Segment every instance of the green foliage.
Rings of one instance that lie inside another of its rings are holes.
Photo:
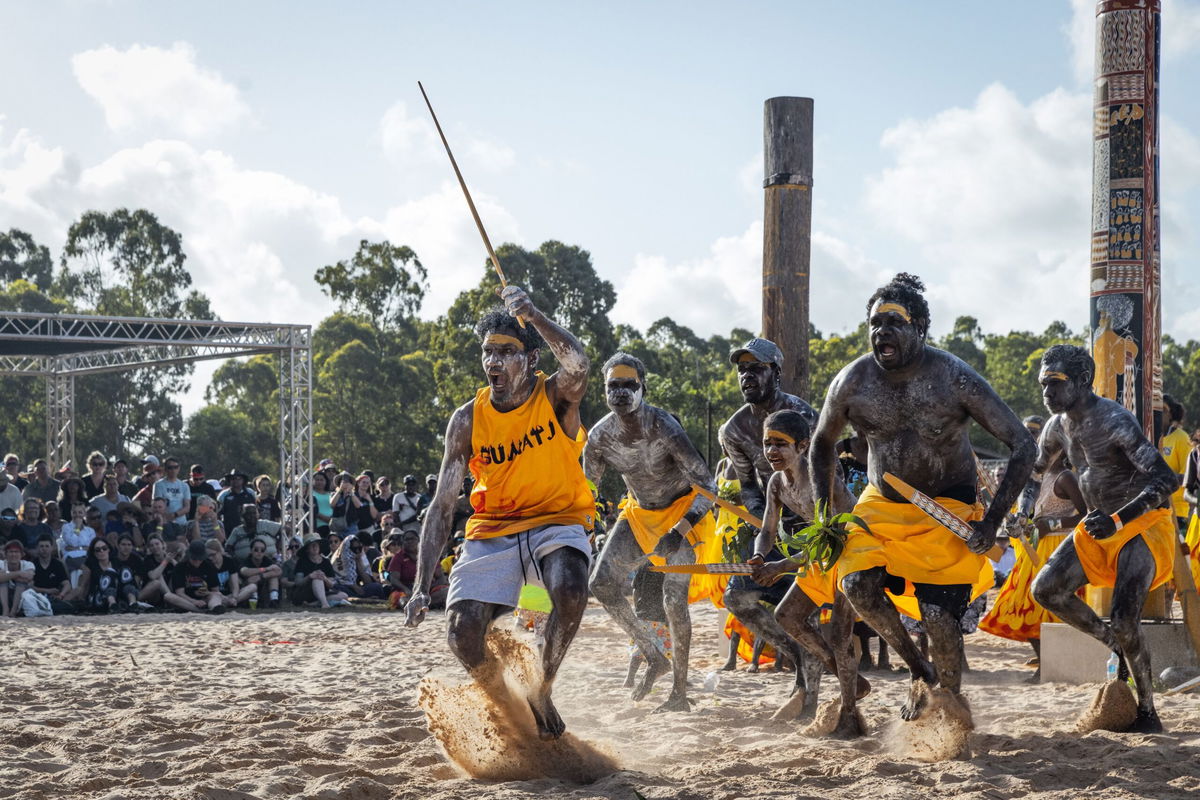
[[[382,329],[393,329],[416,314],[420,308],[427,286],[427,273],[412,249],[406,246],[396,246],[386,241],[375,243],[362,240],[356,253],[349,261],[343,260],[316,270],[315,279],[325,293],[337,302],[342,309],[350,314],[374,320]]]
[[[779,534],[780,550],[803,568],[813,567],[822,572],[828,572],[837,562],[844,550],[849,531],[847,527],[851,522],[870,534],[870,529],[862,519],[848,512],[830,516],[827,504],[819,501],[815,510],[815,518],[812,523],[794,534],[787,533],[781,525]]]
[[[235,467],[252,477],[258,474],[277,475],[279,459],[278,431],[260,424],[260,420],[251,417],[241,411],[221,405],[207,405],[188,417],[185,437],[174,448],[162,451],[178,457],[186,470],[188,464],[199,463],[206,467],[211,478]]]
[[[1177,343],[1172,337],[1163,335],[1163,372],[1164,390],[1185,407],[1184,427],[1189,433],[1200,427],[1200,342],[1191,339],[1185,345]]]
[[[5,233],[0,233],[0,282],[7,284],[20,280],[28,281],[37,290],[45,291],[50,287],[53,275],[53,262],[48,248],[35,242],[31,235],[24,231],[14,228]]]
[[[852,333],[842,335],[833,334],[826,338],[811,338],[809,343],[810,377],[810,403],[819,410],[822,405],[829,386],[835,376],[849,363],[869,351],[867,324],[863,320]]]

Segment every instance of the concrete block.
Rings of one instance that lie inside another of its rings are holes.
[[[1103,683],[1106,679],[1106,665],[1111,652],[1100,642],[1070,626],[1062,623],[1044,623],[1041,627],[1041,669],[1043,682],[1086,683]],[[1200,661],[1192,647],[1186,630],[1182,622],[1142,622],[1142,631],[1150,651],[1152,674],[1157,676],[1163,669],[1173,666],[1200,666]]]

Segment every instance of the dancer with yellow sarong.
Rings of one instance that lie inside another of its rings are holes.
[[[776,549],[785,511],[794,516],[788,527],[799,529],[817,518],[807,462],[810,428],[804,417],[792,410],[780,410],[769,415],[764,423],[763,452],[774,471],[766,486],[766,512],[750,563],[755,566],[754,581],[769,586],[786,574],[796,573],[793,584],[775,610],[775,617],[786,632],[800,642],[813,657],[805,660],[803,697],[792,699],[774,718],[779,719],[797,709],[802,715],[816,710],[821,672],[825,668],[838,677],[841,693],[838,723],[831,735],[841,739],[863,735],[855,702],[870,691],[870,684],[859,675],[851,644],[851,632],[855,616],[847,599],[836,587],[837,566],[823,571],[818,564],[799,565],[792,559],[766,560]],[[839,477],[835,483],[833,513],[847,512],[854,504],[854,498]],[[830,642],[810,622],[814,611],[825,606],[832,606]]]
[[[1178,543],[1170,501],[1179,479],[1145,435],[1136,419],[1119,404],[1095,394],[1092,387],[1095,364],[1085,349],[1068,345],[1054,345],[1043,354],[1039,376],[1044,402],[1053,414],[1040,438],[1035,475],[1063,455],[1079,469],[1081,491],[1089,511],[1050,559],[1033,584],[1034,599],[1069,624],[1104,643],[1120,658],[1119,678],[1133,674],[1138,696],[1137,716],[1129,730],[1145,733],[1163,730],[1154,705],[1150,655],[1141,633],[1140,616],[1148,592],[1171,579]],[[1074,593],[1085,584],[1114,588],[1110,622],[1106,624]],[[1022,513],[1028,515],[1032,505],[1029,492],[1022,499]]]
[[[1059,622],[1058,618],[1038,604],[1032,597],[1032,583],[1041,568],[1087,511],[1075,474],[1060,459],[1046,474],[1035,503],[1033,521],[1039,534],[1036,550],[1037,563],[1033,562],[1023,548],[1018,548],[1013,568],[1003,584],[990,610],[980,621],[979,629],[1001,638],[1031,643],[1038,668],[1028,682],[1040,682],[1040,629],[1043,622]]]
[[[715,530],[710,501],[691,488],[694,484],[715,493],[716,487],[702,458],[691,443],[679,422],[669,413],[645,402],[645,366],[638,358],[619,352],[604,365],[606,401],[611,411],[593,427],[583,453],[584,474],[597,486],[610,466],[621,474],[629,493],[600,554],[590,580],[591,592],[637,644],[648,670],[632,692],[634,701],[644,698],[658,677],[669,670],[674,674],[671,695],[656,711],[688,711],[687,678],[691,633],[688,605],[691,575],[675,573],[663,576],[663,603],[672,642],[672,659],[666,658],[651,626],[637,618],[624,593],[629,573],[648,558],[654,564],[696,563],[696,551],[711,545]]]
[[[834,495],[837,439],[849,424],[867,441],[869,482],[853,511],[870,530],[851,524],[838,567],[841,587],[857,612],[908,664],[914,685],[900,716],[909,720],[920,714],[926,693],[919,682],[960,693],[963,644],[960,622],[972,597],[993,585],[992,570],[984,555],[995,545],[996,530],[1030,475],[1036,445],[1027,430],[982,377],[961,359],[925,343],[931,318],[920,278],[903,273],[875,292],[866,305],[871,351],[843,369],[830,385],[811,447],[810,463],[816,501],[828,504]],[[977,504],[975,460],[968,434],[973,419],[1012,450],[1003,479],[988,510]],[[933,498],[970,527],[973,532],[965,542],[921,511],[883,480],[885,472],[893,474]],[[925,623],[933,664],[924,659],[903,626],[897,608]]]

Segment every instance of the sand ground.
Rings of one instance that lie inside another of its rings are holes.
[[[399,614],[346,612],[38,619],[0,622],[5,689],[0,697],[0,798],[356,798],[622,798],[889,798],[1194,798],[1200,795],[1200,695],[1159,698],[1165,735],[1076,734],[1073,723],[1097,687],[1023,684],[1028,647],[977,633],[967,638],[972,668],[965,684],[978,727],[970,739],[971,757],[926,764],[907,756],[896,711],[907,687],[907,674],[869,674],[877,690],[861,703],[871,734],[851,744],[806,738],[795,723],[772,723],[767,718],[786,697],[790,674],[724,672],[714,693],[702,691],[705,674],[719,666],[716,609],[696,605],[691,713],[650,714],[668,691],[665,678],[647,700],[634,704],[623,688],[627,642],[601,608],[592,604],[554,692],[570,732],[614,758],[621,768],[587,786],[549,778],[493,783],[461,778],[432,739],[417,703],[418,685],[427,672],[452,683],[460,675],[444,645],[445,617],[437,612],[417,631],[404,630]]]

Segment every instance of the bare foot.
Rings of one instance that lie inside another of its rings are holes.
[[[528,701],[538,729],[538,735],[541,740],[552,740],[561,737],[565,731],[565,724],[551,700],[548,692],[544,694],[536,693],[529,697]]]
[[[839,715],[837,726],[830,734],[831,738],[847,740],[864,736],[866,732],[863,722],[856,709],[850,709],[849,713],[843,709]]]
[[[632,688],[635,684],[636,673],[643,662],[641,655],[637,654],[630,658],[627,674],[622,688]]]
[[[752,662],[748,668],[748,673],[758,673],[760,668],[758,662]]]
[[[691,701],[687,698],[685,694],[673,692],[669,698],[655,709],[653,713],[659,713],[671,711],[691,711]]]
[[[1163,726],[1159,718],[1155,709],[1152,708],[1148,711],[1138,710],[1136,719],[1132,725],[1128,728],[1128,732],[1147,733],[1159,733],[1163,731]]]
[[[928,679],[919,677],[911,683],[909,697],[906,703],[901,707],[900,714],[901,718],[907,721],[918,719],[927,704],[932,684],[932,676]]]
[[[631,694],[631,698],[636,701],[643,699],[650,691],[656,679],[671,669],[670,661],[664,655],[656,652],[653,656],[647,658],[647,671]]]
[[[721,671],[735,671],[738,655],[735,647],[731,649],[730,654],[725,664],[721,667]]]

